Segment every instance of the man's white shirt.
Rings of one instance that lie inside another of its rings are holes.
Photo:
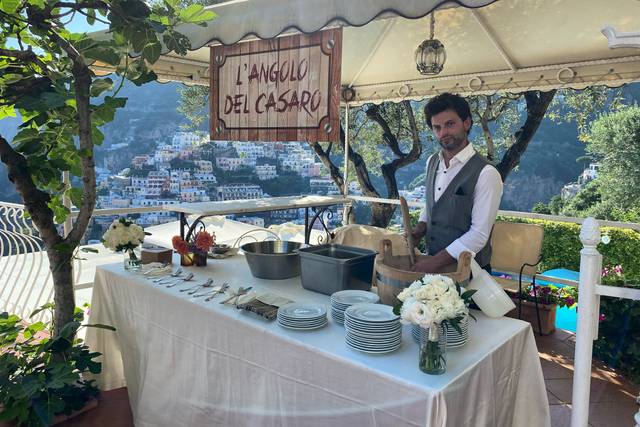
[[[480,172],[474,191],[471,226],[469,230],[449,245],[446,250],[451,256],[457,259],[462,251],[470,251],[475,256],[487,243],[498,211],[503,189],[503,185],[500,175],[494,166],[486,165]],[[467,162],[472,158],[476,151],[470,143],[465,148],[452,158],[447,169],[441,152],[439,152],[439,162],[435,177],[434,192],[434,198],[437,202],[449,185]],[[419,220],[429,225],[425,208],[423,208]]]

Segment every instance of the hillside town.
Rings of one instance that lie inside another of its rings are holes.
[[[97,167],[98,209],[116,209],[158,206],[158,212],[142,213],[137,221],[144,226],[156,225],[176,219],[174,213],[162,210],[162,206],[181,203],[252,199],[289,195],[298,188],[305,193],[327,195],[340,194],[338,189],[308,146],[298,142],[263,143],[243,142],[210,141],[206,135],[198,132],[176,132],[168,143],[158,145],[152,153],[132,157],[129,167],[116,171],[112,170],[110,159],[116,158],[120,149],[116,143],[110,147],[102,167]],[[257,216],[242,216],[234,219],[261,227],[284,221],[303,223],[305,210],[286,211],[267,213]],[[91,236],[97,236],[110,221],[110,217],[96,217]],[[284,186],[277,180],[288,175],[295,186]],[[333,216],[335,221],[340,221],[340,213],[336,211]]]

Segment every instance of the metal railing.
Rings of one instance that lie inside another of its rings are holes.
[[[605,221],[598,221],[593,218],[585,219],[507,211],[500,211],[500,215],[576,223],[581,223],[580,239],[582,243],[579,283],[580,307],[576,337],[573,389],[573,407],[571,421],[571,427],[584,427],[588,425],[589,402],[593,341],[598,338],[598,318],[601,295],[636,300],[640,300],[640,290],[636,289],[614,287],[601,285],[602,256],[595,247],[601,242],[600,226],[610,226],[640,230],[640,224]],[[52,294],[51,277],[42,242],[30,220],[23,217],[24,209],[22,205],[0,202],[0,278],[0,302],[10,310],[25,313],[51,299]],[[93,216],[142,213],[160,211],[155,207],[95,210]],[[349,196],[353,201],[399,204],[397,199],[382,199],[359,196]],[[636,425],[640,427],[640,410],[635,416]],[[422,207],[417,203],[410,203],[414,207]],[[78,263],[73,267],[81,269],[82,265]],[[79,273],[73,277],[79,277]]]

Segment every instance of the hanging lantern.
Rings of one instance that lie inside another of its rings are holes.
[[[421,43],[416,50],[415,55],[416,66],[421,75],[438,75],[443,69],[444,64],[446,60],[446,52],[443,44],[438,40],[434,38],[434,29],[435,23],[434,12],[431,13],[430,32],[430,38]]]

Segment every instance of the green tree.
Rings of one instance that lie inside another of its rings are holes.
[[[618,209],[627,210],[638,207],[640,196],[640,107],[636,106],[631,106],[602,116],[593,123],[588,136],[587,151],[599,161],[599,174],[597,180],[601,187],[601,193],[603,200],[611,203]]]
[[[535,213],[544,214],[551,214],[550,210],[546,204],[542,202],[536,202],[532,208],[531,212]]]
[[[177,0],[168,0],[150,5],[141,0],[94,0],[78,2],[51,0],[0,1],[0,119],[20,113],[22,121],[18,134],[10,141],[0,134],[0,159],[7,165],[9,180],[13,182],[46,247],[53,279],[55,308],[54,318],[55,334],[59,336],[60,328],[73,320],[74,302],[71,261],[91,219],[96,199],[96,181],[93,148],[104,141],[100,126],[113,120],[116,110],[125,106],[126,98],[116,96],[125,78],[139,85],[155,80],[157,76],[146,66],[158,60],[164,45],[168,51],[185,54],[190,45],[189,40],[174,29],[177,24],[186,22],[203,25],[215,16],[198,4],[179,10]],[[76,16],[85,16],[89,25],[99,22],[107,25],[109,36],[70,32],[64,26]],[[64,221],[70,210],[63,205],[63,195],[68,196],[79,211],[71,230],[65,237],[59,233],[56,224]],[[111,77],[97,78],[91,67],[105,64],[114,68],[116,76],[122,80],[117,86]],[[80,179],[81,187],[73,187],[63,182],[63,170]],[[131,51],[140,53],[135,59],[128,56]]]

